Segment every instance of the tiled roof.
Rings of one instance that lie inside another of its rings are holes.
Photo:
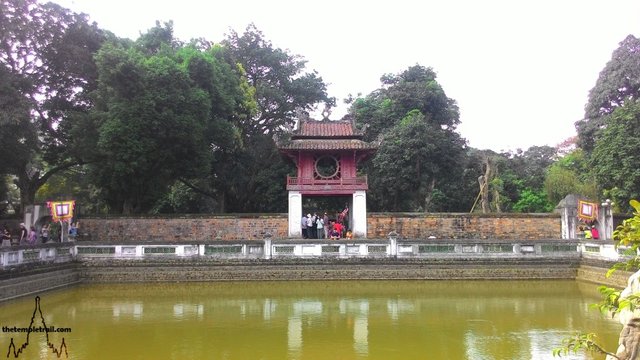
[[[298,140],[293,140],[289,143],[285,145],[281,145],[279,149],[286,150],[360,150],[373,150],[377,149],[377,145],[357,139],[296,139]]]
[[[293,138],[320,138],[353,137],[359,138],[363,135],[358,132],[354,132],[351,121],[335,121],[323,120],[319,121],[315,120],[306,120],[300,122],[300,128],[293,134]]]

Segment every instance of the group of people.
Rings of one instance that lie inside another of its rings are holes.
[[[1,233],[0,234],[2,241],[2,246],[20,245],[24,244],[29,245],[35,245],[38,237],[37,232],[35,226],[31,226],[28,230],[24,223],[20,223],[17,237],[12,237],[11,232],[6,224],[4,225]],[[42,227],[48,232],[48,224]]]
[[[342,238],[352,238],[352,234],[351,230],[346,229],[341,222],[329,218],[327,213],[325,212],[323,216],[320,216],[316,213],[310,213],[305,216],[303,215],[300,222],[302,233],[302,237],[306,239],[332,239],[334,240]]]
[[[584,226],[582,226],[578,229],[584,232],[584,235],[585,239],[599,239],[599,232],[594,221],[593,223],[588,223]]]
[[[0,232],[0,238],[2,246],[23,245],[34,245],[38,242],[38,238],[40,238],[42,244],[49,242],[52,231],[51,225],[49,223],[45,223],[38,232],[35,226],[31,226],[27,229],[24,223],[20,223],[16,236],[13,236],[8,226],[5,224]],[[73,240],[78,232],[78,223],[71,223],[69,226],[69,235]],[[60,232],[57,232],[57,239],[52,239],[55,241],[61,241],[60,236]]]

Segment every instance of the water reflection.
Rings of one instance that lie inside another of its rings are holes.
[[[589,310],[588,305],[599,300],[594,285],[565,281],[466,281],[444,282],[410,281],[362,281],[358,282],[294,282],[248,283],[92,285],[40,295],[47,322],[75,330],[65,339],[75,358],[109,359],[115,343],[121,356],[142,359],[173,358],[240,359],[401,359],[426,358],[455,359],[549,359],[553,348],[559,345],[562,338],[577,330],[596,332],[607,348],[615,349],[619,326],[615,320],[603,318],[595,311]],[[0,320],[1,325],[22,326],[30,318],[32,298],[1,305]],[[1,333],[0,346],[6,348],[9,335]],[[585,359],[582,354],[573,359]]]

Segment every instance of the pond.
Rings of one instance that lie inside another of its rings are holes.
[[[27,358],[58,358],[47,345],[47,337],[52,349],[62,349],[61,358],[84,359],[381,359],[552,359],[552,349],[558,346],[563,338],[577,331],[594,332],[605,347],[614,351],[621,327],[616,319],[605,317],[589,306],[600,299],[595,286],[581,281],[347,281],[106,284],[86,285],[44,293],[0,304],[0,325],[9,328],[28,328],[33,316],[33,326],[67,329],[71,332],[32,332],[28,334],[3,329],[0,335],[0,356]],[[561,359],[603,359],[581,353]]]

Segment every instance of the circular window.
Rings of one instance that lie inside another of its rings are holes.
[[[315,171],[318,177],[326,179],[336,177],[338,174],[340,169],[339,166],[339,161],[333,156],[322,156],[317,158],[315,162]]]

